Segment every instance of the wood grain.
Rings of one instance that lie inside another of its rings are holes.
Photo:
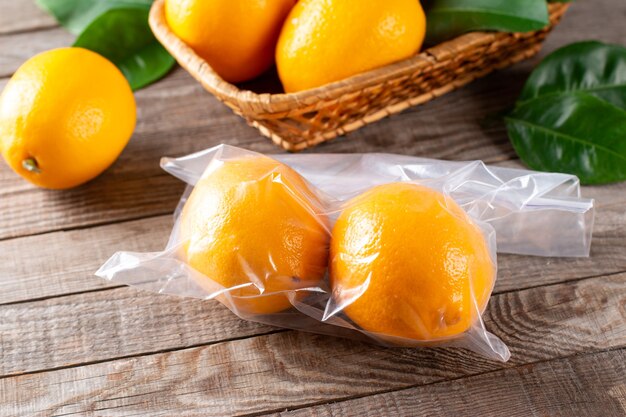
[[[496,291],[485,318],[488,327],[510,346],[514,357],[507,365],[493,363],[463,351],[448,349],[387,349],[339,339],[272,328],[240,320],[216,303],[161,297],[126,288],[113,288],[91,275],[100,263],[117,249],[155,251],[163,245],[171,225],[171,212],[184,186],[158,168],[159,156],[184,154],[224,142],[267,153],[280,151],[209,95],[183,71],[176,70],[162,81],[137,93],[139,122],[133,139],[117,163],[97,180],[69,192],[53,192],[32,188],[0,162],[0,375],[0,415],[194,416],[255,414],[314,406],[293,412],[297,415],[469,415],[552,415],[609,416],[626,414],[625,350],[626,340],[626,257],[626,185],[585,188],[582,194],[598,198],[598,213],[591,259],[563,259],[501,256]],[[502,124],[493,118],[512,104],[537,59],[495,74],[425,106],[408,111],[314,150],[318,152],[389,152],[449,159],[479,159],[505,165],[518,165]],[[25,59],[43,50],[71,44],[74,39],[29,1],[0,0],[0,78],[0,90],[9,76]],[[562,45],[587,38],[624,44],[626,3],[620,0],[576,2],[560,27],[551,36],[542,55]]]
[[[2,337],[0,348],[0,376],[39,370],[126,356],[212,343],[277,331],[274,328],[239,319],[218,302],[187,299],[155,295],[127,288],[121,288],[103,292],[95,292],[39,302],[25,303],[0,309],[0,333]]]
[[[4,214],[0,227],[0,239],[119,221],[171,212],[183,188],[182,183],[162,173],[158,163],[161,156],[170,155],[179,156],[222,143],[228,143],[267,153],[278,152],[277,148],[204,91],[185,74],[179,70],[165,81],[137,93],[140,121],[133,138],[119,160],[106,172],[95,180],[74,190],[61,192],[36,189],[19,178],[4,163],[0,167],[0,211]],[[341,139],[319,148],[319,152],[362,151],[387,151],[456,159],[475,159],[481,157],[488,161],[510,159],[514,154],[505,136],[501,135],[497,140],[501,147],[492,146],[494,139],[480,134],[480,125],[468,128],[468,113],[477,109],[475,98],[467,96],[461,102],[466,103],[445,113],[447,100],[453,101],[455,97],[443,98],[423,107],[420,113],[408,112],[395,117],[395,124],[379,123],[356,133],[350,143]],[[469,89],[463,93],[469,95],[473,93],[490,103],[481,114],[497,112],[505,105],[505,99],[498,102],[485,96],[503,96],[492,89],[482,92]],[[411,129],[409,125],[428,125],[427,120],[442,118],[442,114],[447,114],[446,120],[427,128]]]
[[[38,30],[51,28],[57,26],[56,22],[53,18],[37,7],[34,1],[28,0],[29,1],[21,0],[17,1],[13,0],[0,0],[0,28],[0,35],[4,35],[19,32],[30,32]]]
[[[275,414],[272,417],[312,417],[355,416],[366,417],[389,416],[405,417],[472,415],[485,417],[506,416],[514,417],[539,416],[617,417],[626,415],[626,350],[617,350],[528,365],[448,382],[440,383],[346,401]]]
[[[31,57],[39,53],[50,49],[68,46],[71,46],[74,41],[75,37],[60,27],[51,27],[34,32],[21,32],[10,34],[0,35],[0,71],[0,77],[8,77],[12,75],[22,63]],[[21,0],[13,3],[18,7],[25,0]],[[4,8],[1,13],[4,17]],[[7,17],[12,18],[9,14]]]
[[[164,246],[173,223],[171,214],[156,217],[65,232],[57,232],[0,241],[0,304],[17,302],[101,288],[109,286],[92,275],[102,263],[115,252],[121,250],[147,252],[161,250]],[[588,258],[545,258],[509,255],[499,255],[499,276],[495,291],[506,291],[587,277],[626,271],[626,184],[587,188],[583,191],[585,196],[597,199],[597,210],[592,248],[592,256]],[[140,205],[134,215],[141,216]],[[83,216],[93,216],[88,211]],[[507,166],[519,166],[509,162]]]
[[[118,249],[147,252],[162,250],[166,243],[173,223],[172,215],[158,217],[67,232],[57,232],[0,242],[0,304],[11,303],[115,286],[94,276],[94,272]]]
[[[93,273],[108,256],[107,247],[112,251],[121,247],[131,250],[156,250],[164,244],[171,222],[170,216],[69,232],[61,232],[0,242],[0,277],[13,273],[8,280],[0,279],[0,299],[9,304],[0,307],[0,332],[3,336],[3,345],[0,349],[0,375],[27,372],[71,363],[88,362],[114,357],[131,355],[204,343],[208,340],[219,341],[230,337],[228,332],[241,320],[230,314],[221,314],[223,308],[217,303],[152,295],[128,288],[60,296],[64,293],[100,289],[114,285],[95,277]],[[560,259],[514,256],[500,256],[499,275],[494,294],[509,292],[536,286],[579,280],[587,277],[626,271],[626,237],[623,230],[599,220],[610,218],[606,214],[598,219],[593,258]],[[211,317],[220,312],[219,317],[223,322],[205,319],[196,322],[198,313],[189,317],[174,314],[175,321],[168,312],[189,310],[202,311],[205,317]],[[22,253],[34,251],[40,255],[36,260],[19,264],[14,261]],[[261,327],[250,324],[248,337],[267,330]],[[210,322],[218,338],[206,339],[207,326]],[[27,353],[22,350],[23,345],[48,347]],[[170,335],[179,335],[182,321],[188,330],[183,337],[171,339]],[[53,298],[34,302],[24,302],[30,298]],[[76,340],[76,330],[80,328],[80,339]]]
[[[230,414],[258,413],[361,396],[473,375],[516,365],[528,364],[581,353],[626,347],[626,289],[623,284],[625,274],[502,294],[493,298],[485,318],[487,327],[508,343],[513,357],[508,364],[495,363],[457,349],[393,349],[300,332],[284,332],[194,348],[0,379],[0,405],[12,415],[45,415],[97,413],[101,415],[165,415],[176,413],[193,416],[219,416]],[[98,352],[100,339],[90,339],[83,326],[76,329],[92,351]],[[153,346],[160,339],[155,335],[148,340]],[[58,329],[47,324],[47,331]]]
[[[135,135],[117,163],[97,180],[70,192],[52,192],[36,189],[20,179],[5,164],[0,164],[0,212],[4,213],[0,228],[0,239],[101,224],[169,213],[183,188],[178,182],[164,175],[158,166],[158,159],[164,155],[182,155],[224,142],[268,153],[280,151],[202,89],[191,77],[179,69],[164,80],[137,93],[139,120]],[[391,152],[448,159],[482,159],[490,163],[514,158],[514,152],[509,143],[502,123],[490,120],[513,103],[532,66],[536,63],[536,59],[505,71],[499,72],[421,107],[413,109],[358,131],[349,138],[341,139],[317,148],[314,152]],[[608,1],[597,4],[589,2],[578,2],[548,42],[546,52],[574,39],[589,37],[617,42],[624,40],[626,30],[620,25],[603,24],[625,8],[626,4],[615,5]],[[0,46],[0,73],[9,74],[25,59],[34,53],[71,42],[71,37],[61,27],[48,30],[4,36]],[[143,185],[143,178],[151,178],[149,187]]]

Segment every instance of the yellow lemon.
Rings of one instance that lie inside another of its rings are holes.
[[[196,51],[221,77],[230,82],[242,82],[256,77],[265,71],[273,64],[275,47],[283,22],[296,0],[165,0],[165,15],[169,26],[175,34]]]
[[[4,158],[14,171],[32,183],[45,188],[60,189],[74,187],[90,180],[100,174],[115,161],[130,139],[136,123],[136,108],[132,90],[122,73],[109,61],[98,54],[82,48],[62,48],[44,52],[28,60],[15,73],[0,96],[0,149]]]
[[[421,48],[425,35],[426,21],[424,12],[418,0],[355,1],[339,0],[300,0],[290,13],[282,29],[276,51],[276,62],[280,78],[286,92],[294,92],[320,86],[412,56]]]
[[[329,234],[327,222],[320,202],[300,175],[285,165],[268,157],[260,156],[229,160],[198,182],[185,205],[181,215],[181,239],[188,264],[206,276],[198,282],[207,289],[211,287],[210,279],[226,288],[238,288],[230,292],[239,311],[254,314],[267,314],[279,312],[290,307],[287,291],[318,286],[325,273],[328,254]]]
[[[487,242],[479,229],[453,200],[432,189],[408,183],[394,183],[376,187],[353,199],[339,217],[332,231],[330,273],[331,286],[339,304],[346,304],[359,295],[344,311],[356,324],[365,330],[385,335],[418,340],[431,340],[456,336],[466,331],[485,308],[495,280],[495,264],[491,258]]]

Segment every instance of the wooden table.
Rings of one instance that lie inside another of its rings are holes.
[[[204,302],[150,294],[110,284],[93,276],[95,269],[116,250],[154,251],[164,247],[172,222],[172,213],[184,185],[158,168],[161,155],[179,156],[224,142],[267,153],[281,151],[209,95],[180,68],[165,79],[137,93],[139,120],[135,135],[117,163],[97,180],[74,190],[58,192],[36,189],[16,176],[5,164],[0,164],[0,415],[163,416],[286,415],[306,416],[453,415],[499,415],[626,416],[626,184],[583,188],[584,196],[597,198],[597,213],[592,253],[590,259],[555,259],[501,255],[498,281],[485,318],[487,328],[507,342],[513,356],[507,364],[491,362],[459,349],[388,349],[339,339],[274,328],[240,320],[216,302]],[[480,159],[495,165],[520,166],[501,122],[492,117],[512,104],[536,59],[492,75],[461,90],[317,148],[317,152],[390,152],[457,160]],[[40,51],[70,44],[74,38],[34,6],[32,0],[0,0],[0,88],[22,61]],[[576,40],[595,39],[626,44],[625,0],[577,1],[545,47],[545,52]]]

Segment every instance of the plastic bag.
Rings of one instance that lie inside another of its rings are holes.
[[[581,198],[578,179],[572,175],[540,173],[516,169],[488,167],[481,162],[452,162],[385,154],[286,154],[273,159],[235,147],[222,145],[181,158],[162,158],[162,168],[189,184],[175,212],[175,224],[165,251],[154,253],[116,252],[97,272],[97,276],[154,292],[206,299],[217,299],[242,318],[271,325],[373,342],[387,346],[453,346],[467,348],[493,359],[507,361],[510,354],[505,344],[486,330],[481,318],[496,279],[496,245],[499,252],[544,256],[589,256],[593,219],[593,200]]]

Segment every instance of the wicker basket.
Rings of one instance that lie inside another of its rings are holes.
[[[568,7],[568,3],[553,3],[549,5],[551,25],[540,31],[527,33],[469,33],[425,50],[414,57],[337,82],[314,89],[288,94],[260,94],[242,89],[225,81],[216,74],[208,64],[170,30],[164,16],[164,0],[158,0],[153,3],[150,15],[150,25],[156,37],[184,68],[210,92],[263,134],[287,150],[296,151],[307,148],[355,130],[365,125],[447,93],[495,70],[506,67],[536,54],[549,31],[557,24]]]

